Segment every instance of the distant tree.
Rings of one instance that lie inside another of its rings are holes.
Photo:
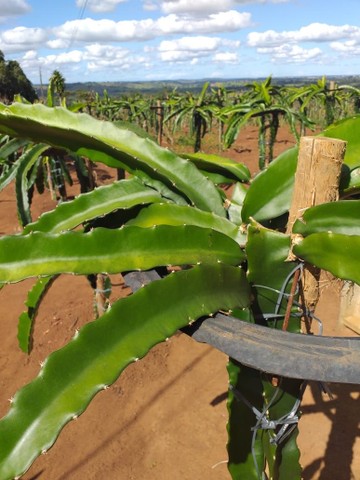
[[[0,52],[0,98],[3,99],[7,98],[8,84],[8,82],[6,72],[6,64],[3,52],[1,50]]]
[[[31,102],[37,99],[37,95],[30,81],[26,76],[18,62],[13,60],[7,61],[7,75],[11,82],[10,97],[12,100],[15,94],[19,94]]]
[[[4,101],[9,103],[13,101],[14,95],[19,94],[31,103],[38,98],[36,93],[30,81],[26,76],[18,62],[13,60],[6,61],[3,53],[0,49],[0,98]]]

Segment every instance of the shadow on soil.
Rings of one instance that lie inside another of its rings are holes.
[[[341,478],[336,480],[355,480],[360,478],[356,475],[360,472],[352,472],[351,467],[353,456],[353,447],[357,438],[360,437],[359,418],[360,396],[360,385],[331,384],[330,388],[333,398],[325,401],[322,396],[320,390],[315,383],[310,386],[315,401],[315,405],[305,406],[302,409],[303,414],[310,415],[313,413],[322,412],[331,420],[331,430],[328,439],[324,456],[315,460],[303,470],[303,480],[334,480],[334,472],[341,472]]]

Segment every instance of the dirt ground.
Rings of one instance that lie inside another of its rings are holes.
[[[142,360],[129,366],[117,382],[107,390],[97,395],[85,413],[65,427],[53,448],[37,460],[23,478],[29,480],[228,480],[226,442],[226,393],[227,387],[226,356],[207,345],[197,343],[183,334],[178,334],[166,342],[157,346]],[[1,342],[0,361],[0,415],[4,415],[9,407],[9,400],[17,389],[33,378],[39,370],[39,365],[49,353],[65,344],[79,327],[93,318],[92,294],[86,280],[82,277],[62,276],[55,281],[42,304],[36,323],[34,334],[34,349],[28,357],[17,346],[17,318],[24,308],[23,303],[32,280],[5,287],[0,293]],[[333,399],[321,393],[317,384],[311,384],[306,391],[302,407],[303,415],[299,424],[300,431],[299,442],[302,454],[303,476],[304,480],[360,480],[360,439],[359,422],[360,386],[331,384]],[[350,336],[354,334],[338,322],[339,297],[337,287],[325,281],[316,314],[323,320],[325,335]],[[234,147],[225,154],[247,164],[253,172],[257,170],[257,135],[255,127],[243,131]],[[0,193],[0,233],[14,233],[18,231],[13,186]],[[34,218],[55,205],[46,193],[35,201],[33,212]],[[287,130],[282,127],[276,147],[276,153],[290,147],[293,141]],[[125,295],[127,291],[119,277],[113,276],[113,298]],[[98,182],[106,182],[113,173],[108,170],[98,169]]]

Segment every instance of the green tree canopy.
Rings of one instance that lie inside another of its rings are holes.
[[[26,76],[18,62],[14,60],[6,61],[3,52],[0,50],[0,98],[6,102],[12,102],[14,98],[14,95],[19,94],[31,102],[32,102],[38,98],[35,90],[30,81]]]

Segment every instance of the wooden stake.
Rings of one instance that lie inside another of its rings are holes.
[[[163,129],[163,124],[164,110],[160,100],[158,98],[157,102],[156,113],[157,117],[158,129],[158,137],[157,139],[160,146],[162,145]]]
[[[95,318],[98,318],[104,314],[107,309],[109,304],[108,299],[106,295],[106,280],[107,276],[103,274],[97,274],[96,277],[95,303]]]
[[[302,216],[302,213],[308,208],[317,205],[338,200],[341,169],[346,149],[346,142],[341,140],[323,137],[312,137],[304,136],[300,140],[298,164],[295,176],[295,182],[292,201],[289,213],[289,218],[287,228],[287,233],[291,234],[292,228],[295,221]],[[320,269],[310,265],[305,265],[303,281],[303,289],[305,305],[310,311],[314,311],[319,298],[319,283]]]

